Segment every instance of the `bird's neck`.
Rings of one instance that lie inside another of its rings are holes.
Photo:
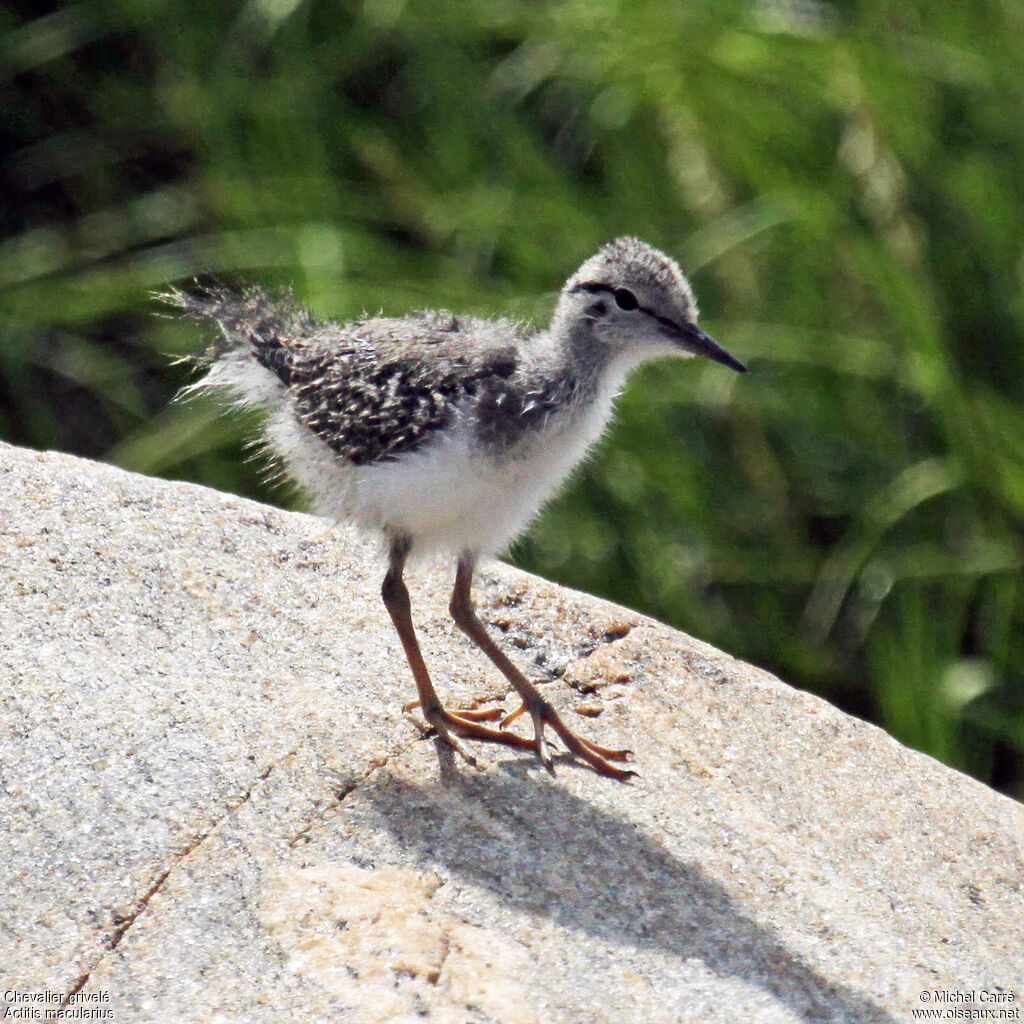
[[[572,379],[582,392],[595,392],[600,386],[601,381],[611,362],[611,354],[607,346],[596,337],[591,319],[579,317],[561,319],[557,315],[550,328],[533,337],[531,347],[538,368],[550,379]]]
[[[537,361],[551,378],[571,378],[578,396],[584,400],[601,395],[614,395],[619,391],[629,373],[645,360],[642,348],[623,348],[611,345],[597,337],[592,319],[584,316],[561,319],[556,316],[550,329],[535,337]]]

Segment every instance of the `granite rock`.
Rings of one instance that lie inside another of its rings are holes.
[[[424,734],[400,710],[415,691],[379,595],[384,563],[376,546],[346,529],[188,484],[151,479],[76,458],[0,446],[0,574],[0,992],[9,1008],[80,1011],[78,1019],[139,1021],[564,1022],[906,1022],[925,1009],[973,1006],[1017,1011],[1024,996],[1024,808],[762,671],[648,618],[495,563],[485,567],[476,590],[482,617],[587,737],[633,749],[639,777],[624,786],[559,758],[555,778],[518,750],[477,748],[486,763],[474,770]],[[440,692],[455,705],[515,705],[502,678],[455,630],[445,613],[452,567],[426,563],[408,574],[421,638]]]

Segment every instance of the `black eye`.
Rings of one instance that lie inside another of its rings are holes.
[[[634,293],[627,289],[623,288],[614,289],[613,295],[616,303],[620,309],[627,311],[631,311],[638,308],[638,301]]]

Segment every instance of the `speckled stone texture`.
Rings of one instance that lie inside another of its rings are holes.
[[[422,735],[400,710],[415,690],[378,594],[384,566],[374,545],[321,521],[185,484],[149,479],[84,460],[0,446],[0,702],[0,998],[13,1006],[98,1008],[116,1022],[538,1022],[903,1022],[930,1005],[1019,1008],[1024,997],[1024,809],[763,672],[649,619],[496,564],[485,570],[477,591],[482,616],[560,709],[596,742],[632,747],[640,777],[624,786],[561,760],[554,779],[522,752],[476,746],[488,765],[474,770]],[[426,564],[408,574],[421,637],[440,692],[457,704],[513,703],[499,674],[455,631],[446,614],[451,567]]]

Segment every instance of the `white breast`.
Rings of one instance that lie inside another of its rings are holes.
[[[356,469],[349,497],[349,515],[370,527],[397,529],[414,537],[416,549],[457,553],[466,549],[481,554],[495,554],[523,529],[582,459],[603,431],[611,415],[615,396],[629,366],[624,366],[621,373],[608,374],[607,383],[587,405],[552,417],[542,429],[509,452],[489,456],[473,442],[469,425],[464,422],[424,450],[407,454],[395,461]]]
[[[288,472],[309,495],[316,513],[337,520],[350,520],[370,530],[401,532],[413,538],[416,551],[496,553],[524,528],[600,437],[611,415],[614,399],[626,374],[640,360],[627,357],[606,369],[603,384],[587,403],[554,415],[537,432],[526,437],[512,450],[494,454],[476,445],[472,423],[462,418],[423,449],[405,453],[393,461],[357,466],[342,461],[333,450],[298,419],[291,405],[279,402],[285,391],[275,377],[248,360],[222,361],[199,386],[209,387],[227,386],[241,404],[262,405],[273,410],[265,427],[267,448],[285,464]]]

